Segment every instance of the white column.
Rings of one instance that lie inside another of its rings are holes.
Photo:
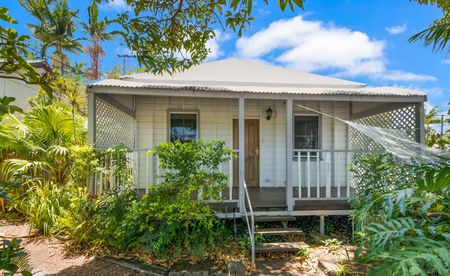
[[[293,99],[287,99],[286,102],[286,203],[289,211],[293,211],[293,179],[292,174],[293,170],[292,166],[293,154]]]
[[[245,100],[241,97],[239,100],[239,197],[240,203],[239,207],[240,209],[240,213],[244,213],[244,205],[245,195],[244,187],[245,175]]]

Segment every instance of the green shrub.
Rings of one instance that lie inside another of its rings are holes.
[[[117,250],[138,249],[166,258],[170,258],[178,256],[193,256],[200,258],[210,249],[215,247],[225,240],[229,234],[223,223],[216,218],[209,206],[201,201],[191,199],[201,190],[202,198],[217,199],[220,191],[226,186],[227,176],[219,170],[219,166],[231,158],[231,150],[226,148],[224,142],[214,141],[207,143],[199,141],[190,143],[184,143],[178,142],[162,144],[156,148],[155,153],[159,159],[161,168],[164,172],[161,183],[150,187],[148,193],[141,200],[136,200],[129,197],[122,199],[120,194],[115,196],[113,203],[109,203],[107,208],[99,208],[105,212],[97,212],[94,218],[94,225],[103,231],[108,230],[100,240],[106,240],[103,244]]]
[[[18,203],[16,208],[21,212],[32,226],[41,233],[45,235],[49,235],[53,232],[53,227],[56,226],[58,218],[65,208],[69,207],[69,197],[65,190],[68,188],[62,187],[58,187],[55,183],[49,182],[40,182],[37,184],[33,184],[25,193]]]
[[[386,183],[388,189],[373,190],[364,197],[361,193],[356,195],[359,196],[353,215],[360,243],[357,255],[360,262],[372,265],[368,275],[448,275],[450,255],[449,191],[450,183],[450,164],[442,163],[429,164],[421,163],[415,163],[399,165],[390,160],[383,165],[378,165],[380,160],[388,160],[392,157],[381,156],[364,159],[362,164],[367,164],[366,169],[359,164],[361,171],[356,179],[361,179],[366,175],[384,175],[382,182]],[[370,185],[366,180],[361,180],[362,185]],[[364,170],[378,170],[375,172],[368,172]],[[380,183],[374,178],[375,185]]]
[[[27,252],[23,248],[20,243],[20,240],[14,238],[11,240],[1,240],[0,249],[0,270],[6,275],[15,275],[19,273],[23,275],[31,275],[28,260],[29,257]]]

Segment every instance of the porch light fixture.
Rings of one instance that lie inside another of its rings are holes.
[[[267,120],[270,120],[272,116],[273,112],[270,106],[269,106],[266,111],[266,116]]]

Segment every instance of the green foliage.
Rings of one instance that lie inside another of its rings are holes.
[[[0,123],[4,114],[11,114],[15,112],[23,112],[23,110],[17,106],[11,104],[15,99],[16,98],[5,96],[4,97],[0,97]]]
[[[6,74],[3,78],[19,79],[29,84],[35,84],[41,86],[47,93],[51,94],[52,87],[50,83],[52,77],[48,74],[39,74],[37,70],[26,60],[31,58],[32,56],[28,49],[27,43],[29,39],[29,37],[25,35],[19,35],[15,29],[4,27],[0,23],[0,72]],[[17,21],[8,15],[9,11],[8,8],[0,7],[0,21],[6,22],[12,24],[17,24]],[[3,98],[2,104],[6,104],[3,101],[8,101],[8,99]]]
[[[102,195],[96,200],[91,200],[84,196],[71,196],[69,206],[65,212],[57,219],[58,227],[58,232],[69,237],[74,244],[81,245],[92,245],[116,251],[141,251],[156,255],[160,258],[172,259],[183,256],[193,256],[200,259],[208,252],[215,249],[228,239],[229,234],[222,221],[218,220],[207,204],[191,198],[201,189],[204,197],[215,198],[226,182],[226,177],[218,171],[218,166],[231,158],[231,150],[226,148],[223,142],[215,141],[207,143],[199,141],[190,143],[171,143],[160,145],[155,151],[160,161],[161,169],[166,172],[162,179],[161,183],[151,186],[147,194],[138,200],[135,190],[130,186],[125,185],[115,191]],[[118,154],[122,156],[126,151],[125,147],[114,150],[108,150],[106,154]],[[115,164],[120,165],[122,160],[125,166],[126,159],[116,158]],[[122,178],[116,177],[127,183],[127,177]]]
[[[305,247],[304,248],[300,248],[297,252],[297,256],[301,257],[302,258],[308,258],[310,254],[310,249]]]
[[[0,247],[0,271],[3,271],[4,275],[15,275],[19,273],[23,275],[32,275],[29,270],[28,259],[28,255],[20,244],[20,240],[14,238],[11,240],[2,240]]]
[[[433,147],[442,149],[446,150],[450,150],[450,129],[443,133],[439,133],[438,129],[439,125],[443,126],[445,125],[450,126],[450,107],[447,111],[447,116],[442,116],[438,114],[440,111],[438,107],[435,107],[429,111],[425,116],[425,136],[426,134],[425,144],[429,147]]]
[[[41,44],[41,58],[44,59],[49,48],[54,47],[54,51],[51,55],[53,62],[53,66],[60,69],[62,73],[66,69],[67,69],[70,63],[68,56],[64,52],[76,53],[81,52],[82,46],[79,41],[82,38],[74,38],[73,36],[76,29],[76,22],[78,11],[72,10],[69,8],[69,4],[67,0],[61,0],[57,1],[53,0],[19,0],[19,2],[31,15],[37,19],[38,23],[36,24],[28,24],[35,38],[39,40]]]
[[[214,26],[220,25],[223,32],[230,31],[235,32],[240,36],[254,18],[252,16],[252,7],[253,1],[249,0],[215,1],[196,0],[172,1],[125,0],[132,10],[119,14],[117,21],[122,27],[124,32],[123,36],[128,48],[134,51],[140,64],[155,73],[167,72],[172,73],[179,69],[186,69],[205,60],[210,50],[207,46],[207,42],[215,37]],[[278,2],[282,11],[289,7],[292,11],[296,7],[302,8],[303,0],[283,0]],[[263,1],[267,4],[268,0]]]
[[[450,39],[450,2],[447,0],[410,0],[417,2],[422,5],[434,5],[436,4],[443,14],[442,17],[436,20],[426,29],[412,36],[409,40],[411,42],[422,40],[424,41],[425,46],[432,46],[434,51],[445,50]]]
[[[35,184],[30,187],[28,191],[26,191],[17,206],[17,209],[24,214],[30,224],[37,230],[44,235],[48,235],[52,234],[53,228],[57,225],[58,217],[62,214],[63,210],[67,208],[69,204],[69,197],[66,191],[67,187],[60,188],[52,182],[44,182],[43,183]]]
[[[342,242],[335,238],[331,239],[327,239],[323,241],[322,242],[327,249],[329,253],[335,253],[340,249]]]
[[[96,0],[92,0],[88,7],[88,14],[89,16],[87,24],[82,22],[82,26],[84,31],[89,37],[88,39],[91,43],[86,49],[89,54],[91,58],[91,69],[88,75],[88,80],[95,80],[100,78],[100,57],[104,56],[105,54],[101,44],[103,42],[111,40],[120,33],[116,31],[110,32],[106,30],[114,21],[109,21],[106,17],[104,20],[100,20],[98,10],[98,4]]]
[[[189,143],[177,142],[161,144],[156,149],[154,154],[158,156],[160,166],[164,172],[162,179],[163,185],[175,191],[180,201],[190,201],[192,193],[196,192],[200,192],[203,199],[219,199],[219,192],[225,188],[227,184],[227,175],[218,169],[224,163],[230,160],[232,154],[232,150],[225,147],[225,142],[214,140],[208,143],[200,141]]]
[[[391,160],[386,166],[376,166],[381,159],[390,160],[389,156],[384,155],[379,157],[369,156],[362,162],[369,165],[365,170],[378,170],[377,175],[390,175],[386,182],[388,188],[373,191],[365,195],[360,193],[353,215],[358,233],[360,245],[357,254],[361,262],[373,265],[368,275],[422,275],[431,274],[448,275],[450,255],[449,195],[450,179],[449,164],[431,164],[417,163],[398,165]],[[359,170],[356,179],[361,180],[368,172]],[[400,175],[392,175],[391,171],[398,171]]]

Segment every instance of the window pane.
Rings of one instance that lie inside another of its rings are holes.
[[[181,141],[185,142],[190,141],[195,141],[197,138],[197,121],[196,123],[197,118],[196,114],[170,114],[170,142],[177,141]]]
[[[318,116],[295,116],[295,123],[294,128],[295,126],[294,134],[295,132],[294,141],[294,147],[297,149],[318,149],[318,135],[319,131],[318,126],[319,126],[318,121]]]

